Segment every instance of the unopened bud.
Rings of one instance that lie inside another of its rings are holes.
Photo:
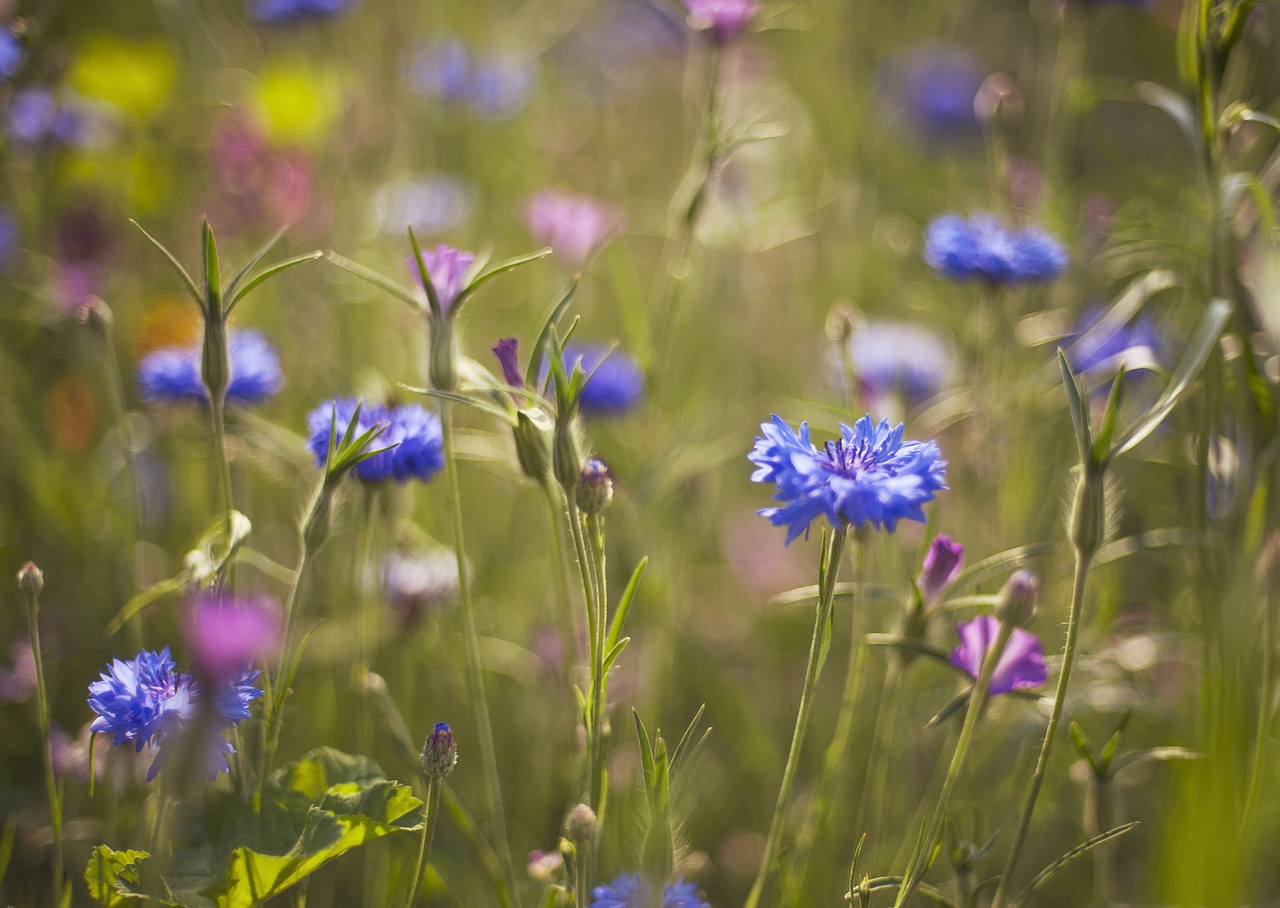
[[[18,584],[20,589],[29,596],[38,596],[44,585],[43,573],[34,563],[29,561],[23,565],[17,575]]]
[[[535,408],[529,408],[518,411],[516,415],[517,421],[513,431],[518,460],[525,475],[542,485],[548,481],[551,469],[551,444],[553,427],[549,417],[542,410]]]
[[[922,597],[926,603],[932,602],[957,575],[962,565],[964,550],[963,545],[952,541],[948,536],[940,535],[934,538],[924,559],[918,584]]]
[[[225,323],[218,318],[211,316],[206,318],[202,354],[201,376],[211,402],[220,402],[224,399],[230,373],[226,329]]]
[[[315,553],[328,538],[331,518],[333,487],[327,478],[316,492],[316,497],[307,515],[302,531],[303,541],[308,551]]]
[[[1070,524],[1070,540],[1077,554],[1090,558],[1101,546],[1105,535],[1106,511],[1104,480],[1101,470],[1088,465],[1082,473],[1074,496]]]
[[[996,616],[1001,622],[1014,627],[1023,628],[1029,627],[1035,618],[1040,592],[1040,582],[1037,576],[1029,571],[1021,570],[1016,572],[1009,578],[1001,589],[995,611]]]
[[[554,475],[568,496],[572,496],[581,475],[585,458],[581,450],[580,433],[576,413],[558,414],[556,419],[553,436],[552,466]]]
[[[613,484],[606,465],[600,460],[594,457],[588,459],[584,465],[575,490],[575,498],[578,508],[587,515],[596,515],[602,513],[609,505],[613,496]]]
[[[441,779],[450,774],[456,766],[457,758],[457,748],[450,726],[445,723],[437,723],[427,736],[421,756],[422,765],[428,776]]]
[[[593,840],[596,832],[597,824],[597,818],[595,813],[588,805],[579,803],[570,810],[566,818],[566,830],[570,839],[576,843],[588,842]]]

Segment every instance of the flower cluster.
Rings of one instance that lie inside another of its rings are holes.
[[[310,412],[307,419],[309,445],[319,466],[324,466],[328,455],[331,429],[336,423],[336,438],[341,440],[350,429],[358,436],[380,424],[386,425],[372,443],[375,447],[388,449],[360,462],[355,468],[356,477],[366,482],[379,482],[389,479],[404,482],[410,479],[429,480],[445,465],[442,428],[439,417],[419,405],[381,406],[362,405],[354,429],[351,423],[359,402],[353,398],[338,398],[324,403]]]
[[[192,675],[180,672],[167,647],[158,652],[144,650],[131,660],[113,660],[98,681],[90,683],[88,704],[97,715],[89,730],[110,734],[114,745],[133,743],[137,752],[149,745],[158,751],[147,776],[150,781],[182,749],[181,742],[195,737],[194,753],[201,776],[208,781],[227,769],[226,755],[236,751],[221,733],[250,715],[249,704],[263,693],[254,686],[260,672],[243,668],[215,690],[208,703],[202,702],[203,690]]]
[[[1047,679],[1047,671],[1040,642],[1036,636],[1022,629],[1015,628],[989,682],[988,691],[993,696],[1020,688],[1039,686]],[[949,662],[974,678],[978,678],[986,653],[998,637],[1000,622],[994,615],[981,615],[971,621],[957,624],[957,632],[961,642],[951,653]]]
[[[943,215],[933,220],[927,227],[925,257],[928,264],[955,280],[980,279],[993,284],[1008,285],[1049,281],[1061,274],[1068,262],[1067,252],[1060,242],[1049,233],[1036,227],[1012,228],[990,213],[977,213],[967,218],[954,214]]]
[[[261,403],[277,393],[283,384],[283,374],[278,356],[264,334],[255,330],[240,329],[228,332],[228,354],[230,376],[226,391],[226,401],[246,405]],[[143,358],[138,367],[138,378],[143,399],[152,402],[183,403],[187,402],[208,403],[208,394],[201,375],[202,348],[198,345],[183,347],[171,347],[155,350]]]
[[[858,420],[853,428],[841,424],[841,438],[827,443],[821,452],[811,442],[807,423],[801,423],[798,433],[777,415],[764,424],[748,459],[758,467],[750,479],[756,482],[772,482],[778,487],[773,499],[784,504],[758,512],[776,526],[788,526],[787,543],[808,532],[811,521],[825,515],[834,528],[869,525],[893,532],[899,519],[925,521],[922,505],[934,499],[936,491],[945,490],[946,465],[935,442],[902,441],[903,425],[892,428],[885,419],[876,427],[868,415]]]
[[[591,908],[648,908],[652,905],[647,881],[641,876],[624,872],[608,883],[596,886],[592,892]],[[661,908],[711,908],[701,896],[696,885],[681,879],[664,885]]]

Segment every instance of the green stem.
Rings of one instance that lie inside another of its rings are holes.
[[[915,892],[930,864],[935,843],[939,840],[951,796],[968,751],[973,734],[988,696],[991,678],[1014,629],[1012,625],[1002,622],[996,640],[987,650],[971,694],[963,725],[923,844],[913,855],[894,903],[894,908],[901,908]]]
[[[557,611],[564,647],[564,663],[563,667],[566,677],[571,677],[572,667],[576,658],[579,635],[572,602],[565,549],[563,529],[561,525],[559,502],[554,487],[548,484],[544,488],[548,508],[555,562],[555,574],[560,602]]]
[[[225,415],[225,401],[215,396],[210,408],[215,450],[218,462],[220,488],[221,492],[221,506],[226,519],[227,535],[229,541],[231,537],[231,514],[233,507],[233,499],[230,466],[226,440]],[[229,582],[234,582],[234,562],[229,559],[226,566]],[[219,581],[224,580],[220,576]]]
[[[759,908],[771,868],[777,857],[790,792],[802,747],[822,658],[823,645],[831,615],[836,581],[847,528],[841,527],[832,533],[826,552],[825,572],[823,576],[800,703],[784,773],[759,869],[744,908]]]
[[[434,774],[429,780],[425,809],[425,820],[413,876],[411,882],[410,894],[404,908],[413,908],[417,904],[421,889],[422,879],[429,861],[432,844],[436,831],[443,778]]]
[[[38,620],[38,594],[33,588],[26,591],[29,642],[36,674],[37,707],[41,749],[46,791],[50,812],[54,851],[52,871],[53,898],[56,905],[60,902],[63,886],[64,855],[62,812],[62,800],[58,790],[50,746],[50,711],[47,682],[44,670]]]
[[[124,384],[110,328],[104,325],[101,334],[111,405],[118,426],[126,464],[126,473],[128,477],[133,535],[129,562],[131,570],[130,583],[131,590],[137,590],[141,574],[141,556],[138,550],[138,544],[142,537],[142,511],[141,492],[135,456],[133,435],[129,423],[125,403]],[[130,622],[131,633],[135,635],[135,643],[141,648],[141,623]]]
[[[1251,819],[1263,776],[1271,718],[1271,710],[1274,687],[1274,647],[1273,613],[1278,593],[1273,589],[1267,589],[1262,614],[1261,640],[1262,644],[1262,677],[1259,689],[1254,748],[1248,791],[1242,815],[1241,828],[1247,829]]]
[[[607,696],[604,662],[605,656],[606,634],[609,620],[605,555],[604,522],[600,515],[593,515],[587,519],[591,529],[593,565],[596,578],[595,662],[592,667],[592,689],[593,729],[597,737],[597,759],[592,768],[592,807],[596,811],[598,827],[602,822],[602,816],[605,806],[605,784],[603,734],[605,700]]]
[[[352,688],[358,705],[357,726],[358,751],[368,754],[372,733],[372,721],[367,707],[364,679],[371,670],[371,628],[376,627],[378,616],[374,601],[365,583],[372,570],[371,562],[379,499],[379,488],[365,485],[363,521],[355,555],[352,585],[358,613],[359,660],[353,668]]]
[[[497,840],[498,852],[513,900],[520,904],[519,889],[510,853],[488,706],[485,693],[474,605],[466,562],[463,529],[461,494],[456,463],[451,402],[442,399],[440,412],[443,435],[446,477],[448,489],[466,644],[468,685],[473,706],[484,787],[485,809]]]
[[[1020,853],[1025,841],[1038,796],[1044,780],[1063,710],[1078,640],[1085,588],[1092,555],[1077,551],[1062,664],[1049,720],[1016,832],[991,907],[998,908],[1005,903]]]

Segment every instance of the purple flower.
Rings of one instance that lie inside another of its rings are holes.
[[[417,51],[409,62],[408,77],[411,87],[421,94],[451,103],[463,100],[467,89],[470,72],[470,55],[466,47],[456,39],[448,38],[434,41],[423,46]]]
[[[340,15],[353,5],[352,0],[258,0],[247,8],[248,17],[256,21],[268,24],[281,24],[333,18]]]
[[[591,908],[651,908],[648,882],[638,874],[622,873],[610,882],[596,886],[592,892]],[[709,904],[701,896],[696,885],[680,879],[664,886],[661,908],[709,908]]]
[[[505,119],[514,115],[526,105],[533,87],[535,71],[531,65],[520,60],[498,57],[482,57],[473,63],[471,75],[465,90],[465,96],[472,110],[479,115],[493,119]]]
[[[807,532],[813,519],[823,516],[837,529],[867,525],[893,532],[899,519],[925,521],[922,505],[934,499],[936,491],[945,490],[946,465],[935,442],[902,441],[903,425],[891,429],[886,419],[875,426],[868,415],[858,420],[853,428],[841,424],[841,438],[827,443],[821,452],[811,444],[807,422],[801,424],[798,433],[776,414],[770,423],[761,424],[762,435],[747,458],[758,467],[750,479],[755,482],[772,482],[778,487],[773,499],[784,504],[758,512],[776,526],[788,526],[787,543]]]
[[[283,383],[283,375],[277,354],[263,333],[255,330],[244,329],[228,331],[228,354],[230,377],[225,396],[229,403],[248,404],[260,403],[278,392]],[[208,394],[201,377],[201,346],[185,346],[158,349],[144,357],[138,367],[138,378],[143,399],[152,402],[191,402],[208,403]]]
[[[621,230],[625,222],[625,216],[621,209],[595,198],[556,188],[541,190],[530,198],[525,210],[526,225],[537,242],[551,247],[557,256],[573,267],[579,267]]]
[[[882,100],[889,113],[902,116],[906,124],[917,134],[929,139],[960,139],[978,133],[978,123],[974,110],[974,100],[987,73],[972,55],[959,47],[935,42],[929,42],[911,47],[890,61],[883,69],[880,77]]]
[[[444,466],[443,434],[439,417],[418,405],[406,405],[391,407],[365,405],[361,407],[358,424],[350,429],[357,437],[380,423],[385,423],[385,428],[371,443],[372,449],[388,448],[360,462],[353,471],[359,479],[366,482],[379,482],[389,479],[404,482],[410,479],[429,480]],[[323,403],[307,416],[309,445],[320,468],[325,464],[329,445],[331,423],[336,419],[337,438],[341,440],[348,432],[357,404],[355,398],[340,398]]]
[[[994,670],[988,689],[993,696],[1020,688],[1039,686],[1047,679],[1047,671],[1040,642],[1036,636],[1016,627]],[[980,615],[971,621],[958,623],[957,632],[961,642],[950,654],[950,663],[976,679],[980,672],[984,657],[998,635],[1001,622],[993,615]]]
[[[269,596],[262,595],[238,599],[222,594],[206,594],[190,603],[185,613],[183,626],[193,664],[202,679],[221,682],[261,661],[271,658],[279,649],[283,623],[280,605]]]
[[[922,572],[917,582],[924,599],[928,601],[934,600],[948,584],[952,582],[959,573],[963,560],[964,549],[962,545],[952,541],[947,535],[939,535],[934,538],[924,559]]]
[[[1068,259],[1066,250],[1053,236],[1036,227],[1018,229],[1008,226],[991,213],[977,213],[967,218],[952,214],[940,216],[929,223],[925,236],[926,241],[925,258],[930,265],[954,280],[982,279],[990,283],[1010,285],[1033,282],[1046,282],[1055,278],[1065,269]]]
[[[8,28],[0,28],[0,79],[10,79],[19,72],[25,56],[25,51],[22,41]]]
[[[525,388],[525,381],[519,367],[518,356],[518,342],[516,338],[503,338],[493,347],[492,351],[500,363],[505,381],[513,388],[521,389]]]
[[[465,286],[465,278],[476,257],[474,253],[463,251],[442,243],[433,250],[422,252],[422,260],[443,314],[447,315]],[[410,255],[409,265],[416,279],[421,280],[421,274]]]
[[[723,45],[730,43],[746,32],[759,11],[759,4],[753,0],[685,0],[685,4],[689,11],[688,22],[695,30],[706,31],[716,44]]]

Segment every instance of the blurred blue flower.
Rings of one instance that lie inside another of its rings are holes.
[[[16,91],[10,102],[5,123],[5,133],[12,141],[23,144],[35,144],[47,141],[62,145],[90,147],[100,144],[108,137],[110,124],[109,119],[103,111],[81,98],[69,95],[59,96],[47,86],[32,86]]]
[[[96,682],[90,683],[88,704],[98,716],[89,727],[91,731],[111,734],[113,745],[133,743],[137,752],[145,746],[153,746],[159,750],[147,776],[152,779],[179,748],[177,743],[189,734],[198,734],[202,777],[208,780],[227,769],[226,756],[235,750],[222,736],[222,732],[250,715],[249,704],[263,693],[254,686],[260,672],[244,669],[214,693],[211,711],[202,715],[199,708],[200,688],[189,674],[180,673],[166,646],[159,652],[143,650],[132,660],[114,660]]]
[[[505,119],[513,116],[526,106],[533,90],[536,72],[531,64],[521,60],[496,56],[478,58],[474,63],[465,94],[467,102],[477,114],[493,119]]]
[[[770,423],[761,424],[762,433],[748,459],[758,467],[750,479],[755,482],[772,482],[778,487],[773,499],[785,504],[758,512],[776,526],[788,526],[787,543],[808,532],[812,520],[825,515],[834,528],[860,527],[866,524],[893,532],[899,519],[925,521],[922,505],[934,499],[936,491],[945,490],[946,464],[934,442],[902,441],[903,425],[891,428],[885,419],[875,427],[868,415],[858,420],[853,428],[841,424],[841,438],[827,443],[821,452],[811,444],[808,423],[801,423],[798,434],[776,414]]]
[[[1135,321],[1116,324],[1101,307],[1086,311],[1080,318],[1067,341],[1069,345],[1066,349],[1068,359],[1074,371],[1104,383],[1108,383],[1122,364],[1129,374],[1141,371],[1156,371],[1161,369],[1165,342],[1151,315],[1143,314]]]
[[[608,883],[596,886],[592,891],[591,908],[651,908],[648,884],[639,874],[624,873]],[[709,904],[701,897],[695,884],[687,883],[681,879],[664,886],[661,908],[710,908]]]
[[[401,179],[382,185],[375,194],[372,206],[374,220],[384,234],[403,237],[406,225],[412,226],[418,235],[439,234],[456,228],[468,218],[473,208],[476,192],[473,184],[463,178],[441,173]]]
[[[11,261],[18,248],[21,237],[12,211],[8,206],[0,205],[0,268]]]
[[[1019,628],[1015,628],[1005,649],[996,665],[988,686],[989,693],[993,696],[1020,688],[1039,686],[1047,679],[1047,671],[1040,642],[1036,636]],[[1000,622],[994,615],[979,615],[971,621],[958,623],[957,632],[961,642],[950,654],[950,663],[963,670],[976,680],[987,652],[998,637]]]
[[[247,15],[255,21],[271,24],[283,24],[315,19],[325,19],[337,17],[348,10],[353,4],[353,0],[256,0],[247,7]]]
[[[355,475],[364,482],[380,482],[389,479],[404,482],[410,479],[429,480],[444,466],[443,434],[439,417],[418,405],[411,404],[391,407],[362,405],[353,436],[357,437],[380,423],[385,423],[385,429],[370,443],[373,449],[390,448],[359,463],[355,468]],[[340,441],[347,433],[358,402],[355,398],[338,398],[324,403],[310,412],[307,419],[309,445],[319,466],[323,467],[327,457],[331,424],[336,417],[336,435]]]
[[[926,329],[906,322],[884,321],[863,321],[857,325],[848,342],[848,350],[855,375],[863,392],[876,399],[894,393],[901,395],[913,407],[940,392],[951,369],[953,356],[950,347],[941,337]]]
[[[24,46],[19,38],[8,28],[0,27],[0,79],[10,79],[20,70],[25,54]]]
[[[411,58],[408,68],[408,81],[412,88],[419,93],[449,103],[456,103],[465,100],[471,68],[470,55],[466,47],[458,39],[446,38],[430,42],[421,47]]]
[[[576,363],[589,375],[580,400],[581,410],[588,415],[622,414],[638,403],[644,392],[644,375],[638,364],[631,358],[617,349],[599,345],[571,345],[565,346],[564,359],[566,369],[571,370]]]
[[[929,223],[925,236],[926,241],[925,258],[930,265],[954,280],[981,279],[993,284],[1013,284],[1050,281],[1065,269],[1068,259],[1067,251],[1052,235],[1036,227],[1018,229],[1008,226],[992,213],[977,213],[967,218],[953,214],[942,215]]]
[[[50,133],[57,115],[57,103],[51,90],[43,86],[32,86],[15,92],[10,102],[6,124],[6,133],[14,141],[26,144],[34,144]]]
[[[230,374],[226,395],[227,402],[246,405],[260,403],[278,392],[283,383],[283,375],[277,354],[263,333],[248,328],[228,332],[228,354]],[[150,402],[208,402],[208,395],[201,377],[201,346],[160,348],[144,357],[138,368],[138,377],[143,399]]]
[[[974,109],[974,100],[987,73],[974,56],[959,47],[938,42],[929,42],[909,48],[888,62],[881,72],[878,80],[883,104],[894,116],[902,116],[905,125],[926,138],[941,139],[957,139],[979,133],[979,125]]]

